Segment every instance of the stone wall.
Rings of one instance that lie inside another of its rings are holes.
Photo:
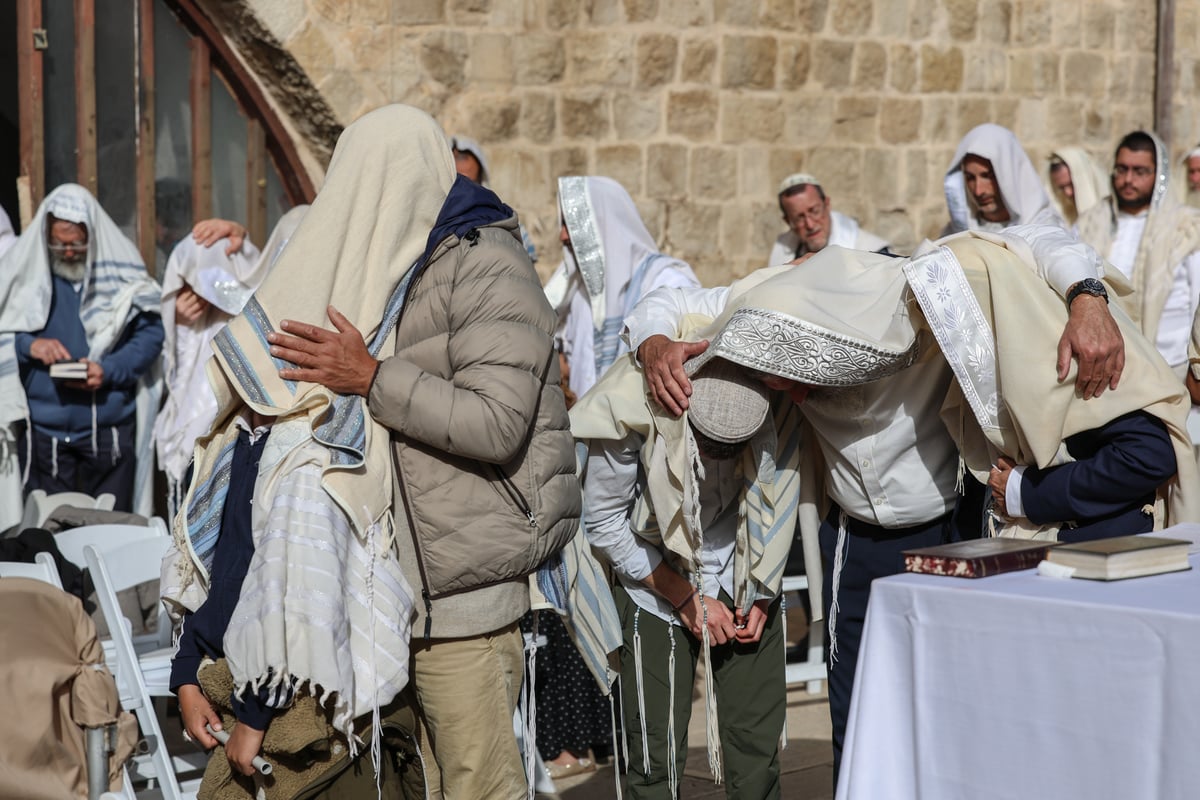
[[[491,163],[494,188],[521,213],[540,248],[543,274],[559,261],[554,180],[562,174],[610,174],[630,191],[664,250],[689,260],[705,283],[722,283],[762,265],[781,224],[773,193],[779,177],[800,169],[819,175],[837,207],[906,251],[946,221],[940,184],[957,141],[973,125],[990,120],[1014,129],[1040,168],[1053,147],[1081,143],[1105,163],[1122,133],[1152,124],[1156,11],[1154,0],[242,0],[307,74],[342,125],[384,102],[405,102],[427,109],[448,129],[481,140]],[[1182,152],[1200,136],[1200,113],[1190,102],[1200,84],[1200,0],[1177,0],[1174,152]]]

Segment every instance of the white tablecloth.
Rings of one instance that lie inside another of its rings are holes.
[[[837,800],[991,800],[998,797],[1015,800],[1159,800],[1200,798],[1200,555],[1191,554],[1192,571],[1108,583],[1044,577],[1031,570],[974,580],[922,575],[898,575],[873,583],[844,751]]]

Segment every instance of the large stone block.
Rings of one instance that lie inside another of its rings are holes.
[[[633,42],[629,35],[592,32],[573,32],[567,35],[566,44],[569,77],[575,85],[594,86],[611,86],[628,87],[632,84],[633,64]]]
[[[866,34],[871,28],[873,9],[871,0],[833,0],[831,12],[832,27],[836,33],[849,36],[861,36]]]
[[[769,151],[765,147],[738,148],[740,181],[740,193],[750,197],[775,197],[775,188],[783,175],[776,175],[772,170]],[[784,175],[803,169],[803,161],[799,160],[793,165],[789,165],[784,168]]]
[[[995,46],[1004,46],[1010,42],[1012,34],[1012,4],[1007,0],[989,0],[983,4],[979,18],[979,42]]]
[[[1020,0],[1015,7],[1014,42],[1027,46],[1044,45],[1050,44],[1053,25],[1052,0]]]
[[[913,218],[907,208],[881,210],[873,219],[874,232],[889,242],[894,253],[911,253],[919,242],[915,230]]]
[[[1115,46],[1116,10],[1110,4],[1098,2],[1094,3],[1085,3],[1082,12],[1082,30],[1083,48],[1088,49],[1109,49]]]
[[[1107,65],[1105,57],[1098,53],[1075,51],[1066,54],[1063,60],[1063,90],[1067,93],[1100,95],[1104,93],[1107,83]]]
[[[635,144],[622,144],[607,146],[597,146],[594,152],[593,161],[596,174],[607,176],[617,181],[633,196],[641,194],[644,171],[642,148]]]
[[[1116,31],[1117,41],[1138,52],[1152,52],[1156,46],[1157,5],[1145,4],[1133,4],[1122,8],[1123,13],[1118,14],[1116,21]]]
[[[852,69],[854,45],[849,42],[826,40],[821,40],[813,43],[813,60],[812,75],[824,89],[843,89],[848,88]]]
[[[808,170],[822,176],[823,185],[831,196],[840,196],[847,199],[859,196],[863,183],[862,151],[858,148],[834,146],[813,148],[808,159]]]
[[[905,190],[904,201],[906,206],[912,207],[926,199],[929,185],[928,177],[929,165],[929,159],[926,151],[919,148],[913,148],[903,152],[903,161],[905,173]]]
[[[392,63],[393,35],[399,35],[391,25],[367,25],[344,28],[337,42],[335,54],[337,68],[360,72],[377,73],[388,76],[389,83]],[[323,67],[328,68],[334,65],[326,63]]]
[[[698,83],[712,85],[714,66],[716,61],[717,49],[715,42],[708,39],[691,38],[684,40],[680,79],[685,82]]]
[[[326,98],[338,121],[347,126],[358,117],[364,101],[363,85],[355,75],[343,70],[336,70],[327,73],[317,85],[318,90]]]
[[[1048,133],[1051,141],[1068,142],[1073,142],[1077,141],[1084,126],[1083,121],[1082,103],[1073,99],[1063,99],[1055,103],[1048,120]]]
[[[750,245],[751,249],[748,255],[756,261],[756,268],[764,265],[778,236],[785,231],[787,226],[782,219],[782,215],[776,197],[768,201],[758,202],[750,206],[752,224]]]
[[[768,36],[724,36],[722,43],[723,54],[721,61],[721,86],[727,88],[762,89],[772,89],[775,85],[775,72],[777,49],[775,38]]]
[[[324,31],[323,26],[307,22],[299,28],[294,36],[286,42],[287,49],[301,66],[310,74],[321,75],[335,63],[335,52]]]
[[[714,16],[716,22],[738,27],[753,27],[758,22],[756,4],[739,0],[714,0]]]
[[[551,30],[560,30],[576,24],[580,16],[581,7],[578,0],[545,0],[545,19],[547,28]]]
[[[658,0],[624,0],[625,12],[627,20],[632,23],[637,22],[645,22],[652,21],[656,16],[658,12]]]
[[[515,61],[515,74],[517,83],[542,86],[560,81],[565,73],[566,56],[562,37],[557,35],[526,33],[520,36],[519,54]]]
[[[706,26],[712,24],[711,11],[711,0],[659,0],[659,8],[658,21],[670,27],[685,27]]]
[[[666,220],[665,242],[669,252],[680,254],[687,260],[695,261],[699,258],[712,258],[718,251],[720,240],[720,222],[721,206],[717,204],[696,202],[690,199],[672,203],[668,209]]]
[[[738,184],[738,161],[736,148],[720,147],[695,147],[690,154],[690,171],[691,175],[690,196],[699,200],[730,202],[736,195],[736,188]]]
[[[872,97],[861,97],[849,96],[839,98],[836,103],[833,131],[834,140],[840,142],[866,144],[875,143],[878,139],[879,99]]]
[[[307,15],[307,9],[305,5],[291,0],[249,0],[247,4],[256,17],[266,28],[272,34],[281,42],[287,42],[304,21]]]
[[[959,97],[958,101],[956,130],[959,139],[972,129],[985,122],[999,122],[995,117],[991,99],[986,97]]]
[[[450,7],[456,19],[464,20],[485,15],[492,10],[492,0],[450,0]]]
[[[760,4],[760,11],[758,25],[760,29],[783,32],[795,31],[802,20],[797,11],[795,0],[763,0]],[[753,7],[753,3],[742,3],[745,5]]]
[[[687,165],[687,148],[681,145],[658,143],[649,145],[647,149],[646,193],[650,198],[663,199],[683,198],[686,194],[688,174]]]
[[[954,98],[950,97],[927,97],[922,99],[923,108],[921,140],[931,143],[942,142],[953,138],[953,132],[956,128],[956,121],[955,117],[956,109]]]
[[[1009,73],[1008,84],[1010,91],[1024,93],[1047,94],[1057,93],[1059,85],[1059,54],[1052,50],[1023,50],[1009,55]]]
[[[963,57],[961,49],[953,46],[941,48],[930,45],[923,45],[920,50],[920,85],[923,92],[933,93],[940,92],[957,92],[961,90],[963,81]]]
[[[548,152],[541,150],[532,151],[526,148],[518,148],[514,154],[515,168],[515,175],[510,184],[514,198],[525,208],[538,208],[551,206],[555,203],[557,188],[550,176],[550,158]]]
[[[585,0],[584,9],[587,20],[592,25],[608,26],[622,24],[625,20],[625,10],[623,0]]]
[[[778,185],[783,178],[794,173],[804,171],[802,166],[805,162],[807,155],[807,149],[798,147],[772,147],[767,153],[767,164],[771,178],[768,184],[757,186],[752,196],[758,198],[777,198],[777,191]],[[825,183],[822,176],[816,175],[819,181]]]
[[[512,84],[514,75],[512,44],[512,37],[507,34],[477,33],[470,36],[470,48],[465,74],[472,85],[501,84],[506,86]]]
[[[834,122],[836,96],[831,94],[807,95],[809,94],[784,96],[782,102],[785,118],[785,138],[789,140],[811,142],[825,141],[831,134]]]
[[[635,202],[639,215],[645,224],[647,229],[659,248],[663,250],[663,237],[664,223],[668,201],[650,199],[643,197],[637,197]]]
[[[667,101],[667,133],[684,136],[694,140],[708,140],[714,137],[718,118],[719,108],[716,94],[708,90],[699,89],[668,93]]]
[[[471,101],[470,108],[471,130],[474,138],[484,143],[506,141],[516,136],[518,122],[520,118],[521,104],[517,98],[511,97],[483,95]]]
[[[561,129],[564,136],[574,138],[582,138],[594,140],[606,137],[610,131],[609,116],[610,105],[608,94],[596,91],[582,91],[563,94],[561,98]]]
[[[323,20],[344,25],[349,22],[350,4],[346,2],[339,2],[339,0],[311,0],[310,6],[314,14]]]
[[[889,78],[889,84],[891,88],[901,92],[917,92],[918,60],[917,51],[906,45],[891,45],[889,52],[890,71]]]
[[[637,38],[636,51],[637,66],[636,75],[636,84],[639,89],[652,88],[673,81],[679,48],[678,40],[674,35],[664,34],[645,34]]]
[[[949,31],[951,38],[958,41],[974,41],[977,32],[978,18],[978,6],[979,0],[945,0],[945,5]]]
[[[661,95],[657,93],[643,93],[617,92],[612,97],[613,122],[618,138],[625,140],[639,140],[655,135],[660,129],[662,116]]]
[[[721,141],[727,143],[743,143],[753,141],[775,142],[782,135],[784,116],[777,97],[773,94],[765,96],[754,96],[726,94],[721,98]]]
[[[751,209],[744,205],[726,205],[721,214],[720,250],[726,254],[753,255],[751,243],[754,226],[754,215]],[[770,244],[761,249],[759,266],[766,266]]]
[[[1092,144],[1096,143],[1109,144],[1112,140],[1111,112],[1109,108],[1105,106],[1088,108],[1084,113],[1084,124],[1082,134],[1083,142]]]
[[[521,136],[535,143],[549,143],[553,138],[556,128],[555,95],[548,93],[540,93],[530,92],[521,97],[521,103],[519,131]]]
[[[467,38],[462,32],[448,31],[429,32],[422,40],[421,57],[422,66],[433,79],[450,88],[455,89],[462,87],[464,82],[467,47]]]
[[[802,29],[814,34],[824,31],[827,21],[829,6],[829,0],[799,0],[796,9],[796,15],[802,22]]]
[[[780,70],[780,89],[791,90],[803,88],[807,82],[811,64],[811,56],[809,44],[806,40],[798,39],[785,39],[779,43]]]
[[[865,91],[880,90],[884,88],[887,69],[887,52],[885,47],[880,43],[868,40],[857,43],[854,50],[852,80],[855,89]]]
[[[1043,136],[1047,128],[1046,120],[1048,113],[1048,108],[1052,110],[1055,100],[1038,97],[1021,97],[1018,102],[1016,123],[1012,129],[1020,141],[1035,141]]]
[[[1076,2],[1064,3],[1055,3],[1053,10],[1053,26],[1051,40],[1055,48],[1076,48],[1080,46],[1082,39],[1083,17],[1081,3]]]
[[[357,0],[349,8],[349,20],[350,24],[375,25],[390,25],[392,21],[392,0]]]
[[[905,35],[908,29],[910,13],[908,0],[876,0],[873,17],[875,32],[888,37]]]
[[[891,144],[912,143],[919,141],[923,111],[922,102],[918,99],[910,98],[885,98],[882,103],[879,127],[881,141]]]
[[[990,48],[978,47],[967,50],[964,68],[964,87],[967,91],[996,93],[1004,91],[1007,79],[1007,59],[1004,51],[999,48]]]
[[[584,175],[591,174],[587,149],[581,146],[556,147],[550,151],[550,181],[556,185],[558,178],[563,176]]]

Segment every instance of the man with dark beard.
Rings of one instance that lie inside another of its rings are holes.
[[[1113,194],[1109,203],[1101,203],[1079,216],[1077,227],[1080,238],[1105,257],[1132,283],[1134,292],[1114,297],[1182,380],[1188,363],[1188,346],[1200,297],[1200,211],[1182,205],[1168,193],[1169,159],[1165,146],[1154,133],[1136,131],[1123,137],[1116,150],[1111,178]]]
[[[159,312],[161,290],[147,274],[139,253],[85,188],[68,183],[46,197],[32,223],[0,261],[0,388],[5,396],[0,405],[0,425],[5,426],[3,439],[21,449],[21,470],[27,473],[26,490],[40,488],[47,492],[80,491],[94,496],[106,492],[116,496],[116,510],[135,510],[135,485],[149,486],[150,459],[142,457],[144,481],[136,481],[139,448],[148,456],[149,436],[138,439],[138,394],[161,352],[163,333]],[[52,375],[51,366],[61,362],[81,362],[80,374],[64,379]],[[20,387],[9,385],[19,375]]]

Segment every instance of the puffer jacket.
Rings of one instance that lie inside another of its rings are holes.
[[[444,239],[432,249],[426,268],[410,287],[397,329],[394,357],[383,360],[367,400],[373,417],[391,430],[398,475],[397,517],[404,513],[416,548],[425,601],[523,577],[566,544],[576,531],[582,508],[574,452],[553,338],[556,320],[525,251],[515,216]]]

